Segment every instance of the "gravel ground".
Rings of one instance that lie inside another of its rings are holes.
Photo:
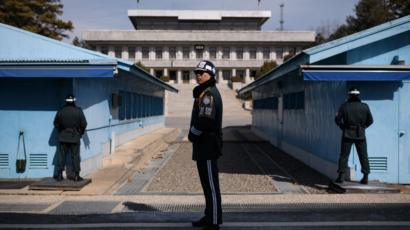
[[[330,179],[314,170],[275,147],[259,138],[251,132],[248,126],[240,126],[224,128],[224,140],[223,155],[218,162],[219,168],[220,185],[222,193],[276,193],[280,192],[289,193],[295,193],[302,191],[304,193],[321,194],[328,192],[322,188],[327,187]],[[159,170],[150,183],[144,188],[143,192],[197,193],[202,193],[195,162],[191,160],[192,152],[192,145],[188,142],[183,142],[176,151],[169,161]]]
[[[318,187],[323,187],[328,185],[331,179],[313,169],[301,162],[279,149],[268,143],[263,143],[258,145],[268,156],[288,172],[291,177],[293,177],[296,183],[301,186],[310,193],[316,194],[321,193],[328,193],[324,190]]]
[[[277,192],[274,182],[269,176],[263,174],[258,168],[250,159],[244,151],[238,148],[232,143],[224,143],[223,154],[218,163],[220,173],[219,173],[221,193],[235,193],[239,192],[250,193],[255,193],[259,192],[268,193],[273,193]],[[167,164],[158,172],[149,185],[145,187],[144,192],[173,192],[196,193],[201,193],[202,191],[200,184],[195,162],[191,160],[192,154],[192,147],[190,143],[182,143]]]

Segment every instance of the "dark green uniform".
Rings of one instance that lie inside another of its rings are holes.
[[[351,97],[348,101],[341,105],[335,119],[336,124],[341,128],[343,132],[341,146],[341,150],[338,169],[338,173],[345,173],[347,166],[347,162],[349,157],[352,144],[355,144],[356,149],[358,154],[361,165],[361,172],[366,175],[370,173],[370,169],[368,160],[366,138],[365,133],[365,129],[370,126],[373,122],[372,115],[369,108],[367,104],[361,102],[358,97]]]
[[[58,171],[64,171],[65,166],[66,154],[70,151],[72,159],[74,172],[80,172],[80,140],[85,131],[87,124],[86,119],[81,108],[74,105],[76,104],[67,103],[62,109],[58,111],[55,117],[54,122],[54,126],[58,131],[59,147],[59,151]]]
[[[215,85],[215,79],[211,78],[210,80],[198,86],[194,90],[194,97],[195,99],[192,111],[190,130],[188,137],[193,144],[193,158],[197,163],[197,167],[206,202],[205,215],[205,221],[210,224],[217,225],[222,224],[222,219],[221,198],[219,184],[217,159],[222,155],[221,149],[222,147],[222,117],[223,109],[222,100],[219,92]]]
[[[193,160],[212,160],[217,158],[222,155],[221,149],[222,147],[222,132],[221,128],[222,124],[222,102],[220,94],[217,88],[213,85],[204,89],[199,96],[195,99],[192,111],[190,127],[191,127],[191,131],[189,137],[193,144]],[[195,136],[199,132],[200,134]]]

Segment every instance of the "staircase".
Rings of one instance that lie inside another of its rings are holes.
[[[165,125],[168,127],[173,127],[177,128],[188,129],[190,120],[192,107],[193,103],[192,91],[195,85],[191,84],[169,84],[171,85],[179,90],[179,93],[174,93],[166,92],[166,112],[167,110]],[[219,89],[223,102],[223,127],[232,126],[242,126],[251,124],[251,113],[243,109],[240,101],[236,97],[236,92],[231,89],[225,84],[217,84],[217,88]]]

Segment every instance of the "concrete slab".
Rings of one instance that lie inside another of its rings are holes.
[[[0,195],[41,195],[49,196],[50,195],[59,195],[64,191],[60,190],[29,190],[29,187],[27,186],[21,189],[1,189],[0,191]]]
[[[31,204],[13,203],[1,203],[0,206],[0,212],[25,212],[25,213],[29,212],[33,212],[37,213],[42,211],[46,209],[50,204],[48,203],[41,203]]]
[[[0,189],[20,189],[25,187],[35,182],[36,181],[22,180],[0,180]]]
[[[343,183],[339,183],[331,182],[330,183],[328,188],[337,193],[399,193],[400,189],[392,187],[390,187],[386,184],[379,182],[372,181],[368,183],[370,184],[365,185],[355,181],[347,181]]]
[[[74,191],[78,191],[88,184],[91,183],[91,179],[84,178],[82,181],[74,181],[66,179],[62,180],[63,181],[58,181],[53,178],[49,177],[48,177],[36,182],[31,184],[29,187],[30,190],[53,190]]]
[[[65,201],[59,205],[49,213],[54,214],[87,214],[106,213],[110,213],[111,211],[119,202],[113,201],[102,201],[98,202],[90,201]]]

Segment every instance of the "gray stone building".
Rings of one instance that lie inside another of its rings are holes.
[[[140,62],[149,69],[150,73],[159,77],[167,75],[172,83],[194,83],[195,79],[192,70],[199,60],[207,59],[215,63],[217,70],[217,80],[221,83],[226,83],[234,76],[241,77],[244,83],[248,83],[252,81],[257,71],[265,61],[276,61],[279,65],[287,55],[294,55],[313,43],[315,39],[315,31],[262,31],[261,27],[271,16],[271,11],[210,11],[188,10],[129,10],[128,15],[135,29],[131,31],[117,30],[101,30],[85,31],[82,36],[83,40],[97,51],[133,62]]]

